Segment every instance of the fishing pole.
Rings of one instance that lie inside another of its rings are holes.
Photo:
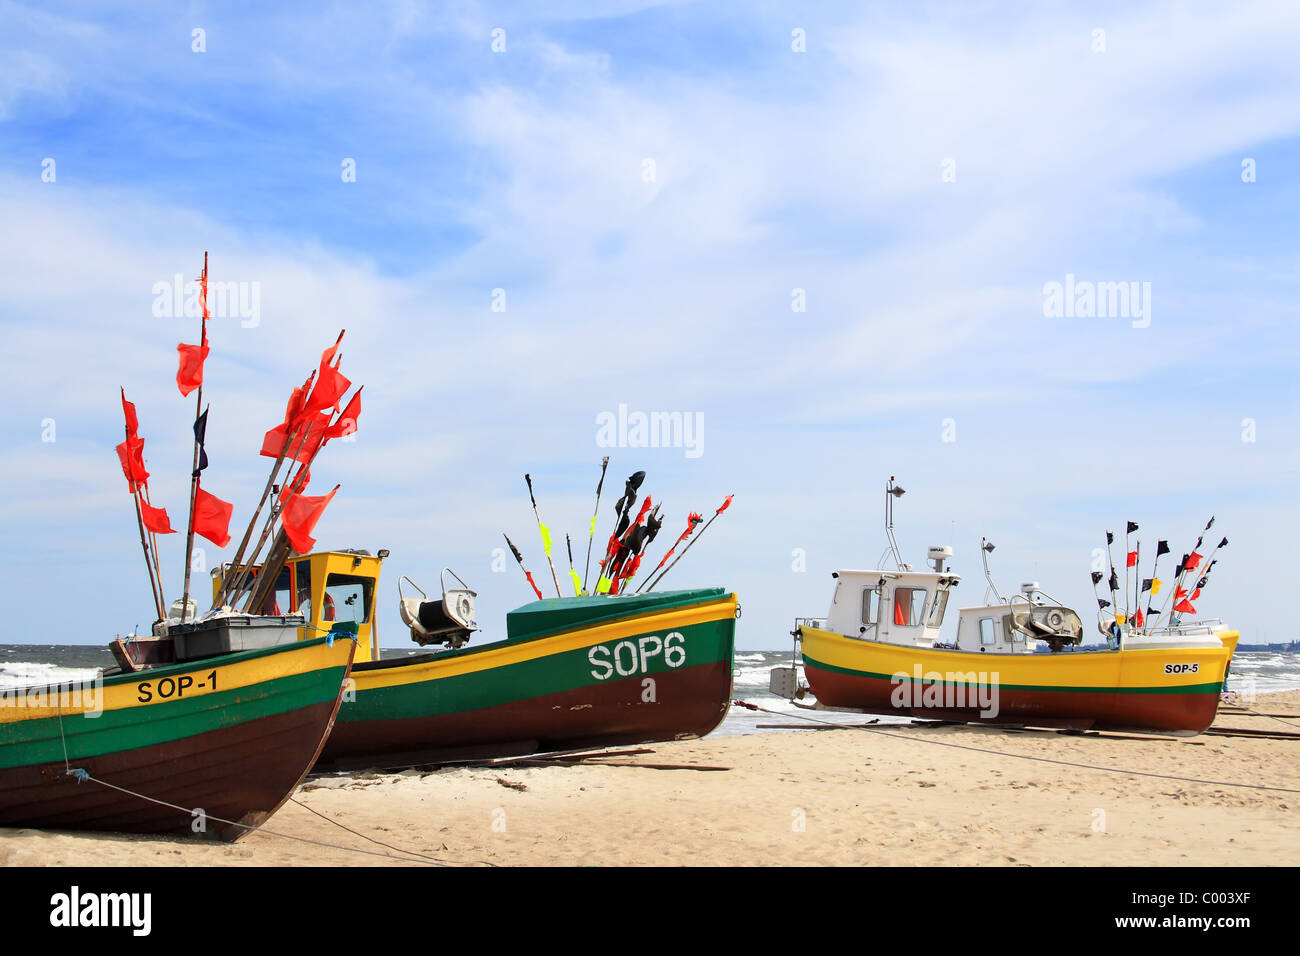
[[[525,477],[541,536],[545,555],[551,570],[558,597],[562,596],[552,558],[552,542],[550,530],[541,520],[534,494],[530,475],[526,473]]]
[[[599,509],[599,503],[609,460],[609,456],[604,456],[602,460],[601,473],[596,494],[596,503],[590,525],[588,549],[581,590],[585,593],[587,586],[592,546],[594,539],[594,535]]]
[[[735,495],[730,493],[721,505],[700,530],[698,534],[686,545],[681,554],[651,583],[647,587],[647,593],[660,583],[663,577],[672,570],[672,569],[699,539],[716,518],[729,508]]]
[[[575,588],[575,596],[581,596],[583,591],[582,584],[573,566],[573,559],[570,535],[566,532],[566,543],[569,559],[569,572]]]
[[[645,586],[664,565],[673,554],[678,546],[688,537],[703,520],[702,514],[691,512],[688,517],[687,527],[665,554],[657,566],[649,573],[635,593],[640,593]]]
[[[543,599],[542,593],[536,584],[531,573],[525,566],[520,551],[513,544],[505,533],[503,535],[519,566],[525,575],[536,596],[539,600]]]

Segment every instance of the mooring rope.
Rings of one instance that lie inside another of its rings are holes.
[[[793,714],[772,710],[746,701],[736,700],[732,702],[748,709],[783,717],[794,716],[804,720],[844,729],[860,730],[905,740],[1006,757],[1127,775],[1140,776],[1211,785],[1290,793],[1300,793],[1300,789],[1193,778],[1147,771],[1141,771],[1087,764],[1051,758],[1002,751],[888,731],[879,728],[860,725],[851,725],[820,719],[797,713]]]

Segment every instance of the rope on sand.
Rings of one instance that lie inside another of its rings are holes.
[[[1300,793],[1300,789],[1234,782],[1209,780],[1081,763],[1031,755],[1019,754],[888,731],[878,728],[859,725],[846,725],[801,714],[791,714],[768,709],[746,701],[734,700],[733,703],[748,709],[783,717],[795,716],[808,721],[845,729],[860,730],[905,740],[1006,757],[1127,775],[1150,777],[1192,783],[1288,793]]]

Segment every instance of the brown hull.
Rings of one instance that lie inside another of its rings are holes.
[[[1188,735],[1201,733],[1214,721],[1218,705],[1218,693],[1168,693],[1154,694],[1000,689],[997,716],[991,719],[981,715],[979,708],[896,707],[892,698],[897,686],[889,680],[840,673],[811,666],[805,661],[805,674],[818,700],[827,706],[860,709],[871,713],[905,715],[924,719],[1003,724],[1034,724],[1068,729],[1155,732]]]
[[[215,822],[216,817],[255,826],[270,816],[292,793],[319,752],[323,739],[321,729],[338,712],[338,698],[283,714],[269,716],[171,742],[76,761],[90,776],[180,807],[202,809],[208,817],[206,833],[232,842],[246,833],[246,828]],[[191,814],[89,781],[78,783],[60,763],[0,770],[0,826],[195,835]]]
[[[706,736],[720,724],[728,711],[732,674],[730,659],[657,674],[657,702],[642,703],[642,678],[636,676],[496,706],[443,715],[401,719],[336,722],[315,770],[345,770],[375,767],[392,767],[449,760],[623,745]]]

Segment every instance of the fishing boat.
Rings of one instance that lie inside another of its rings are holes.
[[[324,551],[289,559],[274,586],[277,608],[304,616],[303,638],[342,620],[356,623],[359,650],[352,685],[318,763],[318,769],[345,770],[703,737],[725,718],[731,694],[737,596],[721,588],[551,598],[531,602],[507,614],[504,639],[467,647],[475,631],[475,592],[462,583],[449,588],[445,571],[441,599],[405,594],[399,582],[399,612],[417,645],[445,645],[445,649],[382,660],[375,632],[375,600],[384,552]],[[213,569],[214,597],[230,568]]]
[[[1083,647],[1080,616],[1045,593],[1036,582],[1026,582],[1019,593],[1004,598],[988,576],[987,557],[992,545],[982,547],[989,587],[982,604],[960,609],[954,639],[944,642],[940,634],[950,596],[961,580],[946,567],[953,550],[948,546],[929,548],[930,571],[916,571],[902,561],[893,532],[893,501],[900,493],[891,479],[886,499],[886,529],[895,568],[837,571],[830,609],[823,618],[797,618],[793,633],[808,685],[800,686],[794,666],[772,672],[771,690],[795,701],[811,691],[820,707],[953,721],[1192,735],[1202,733],[1216,716],[1227,669],[1240,634],[1217,620],[1183,621],[1174,616],[1166,627],[1139,627],[1124,615],[1103,616],[1098,627],[1108,638],[1108,646]]]
[[[345,635],[330,636],[131,671],[106,672],[92,681],[0,690],[0,826],[208,836],[232,842],[263,822],[287,799],[313,765],[336,717],[357,644]]]

